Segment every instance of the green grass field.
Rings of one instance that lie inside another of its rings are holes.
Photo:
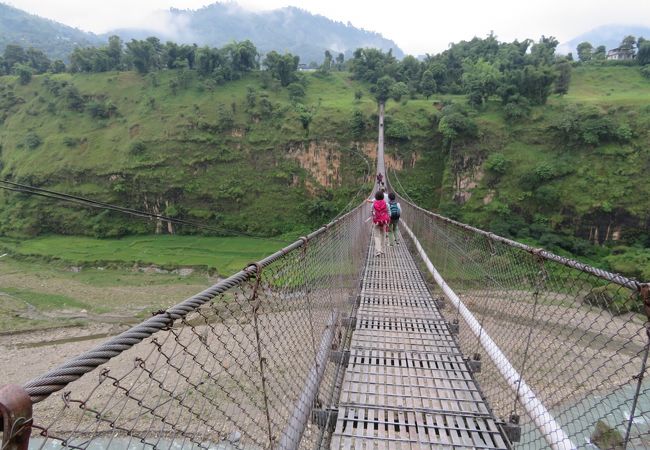
[[[57,260],[74,266],[101,266],[110,263],[116,263],[123,266],[136,264],[143,265],[151,264],[171,268],[186,266],[205,266],[216,270],[222,276],[229,275],[242,269],[247,263],[258,260],[278,250],[290,242],[277,240],[267,240],[245,237],[210,237],[155,235],[153,236],[136,236],[119,239],[97,239],[82,237],[60,236],[46,236],[25,240],[12,240],[0,237],[0,247],[16,255],[40,257]]]
[[[9,253],[0,257],[0,333],[94,323],[130,323],[144,319],[154,311],[167,308],[217,282],[213,271],[222,278],[243,269],[249,262],[257,261],[285,246],[291,240],[263,240],[245,237],[164,236],[140,236],[121,239],[100,239],[64,236],[46,236],[25,240],[0,238],[0,254]],[[149,264],[166,269],[182,267],[197,267],[201,269],[184,275],[169,271],[148,271]],[[211,268],[209,275],[204,268]]]

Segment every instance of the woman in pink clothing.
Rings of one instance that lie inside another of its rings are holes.
[[[378,191],[375,195],[375,200],[372,207],[373,230],[373,234],[375,242],[375,257],[384,254],[385,238],[388,224],[390,223],[390,216],[387,204],[384,199],[384,192]]]

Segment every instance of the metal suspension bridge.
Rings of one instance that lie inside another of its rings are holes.
[[[369,207],[364,203],[334,221],[222,281],[34,379],[0,388],[2,450],[36,448],[117,449],[295,449],[299,448],[368,449],[650,448],[650,383],[645,379],[650,341],[650,285],[617,275],[462,224],[422,209],[411,202],[394,173],[390,179],[402,205],[400,242],[378,257],[370,240]],[[380,106],[377,172],[384,174],[383,110]]]

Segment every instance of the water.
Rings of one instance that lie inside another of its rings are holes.
[[[603,420],[608,426],[617,430],[624,439],[630,416],[632,402],[636,389],[636,383],[632,383],[606,395],[591,395],[574,404],[551,409],[551,413],[576,446],[587,449],[599,449],[591,441],[590,437],[596,426],[597,420]],[[632,424],[628,449],[644,449],[650,447],[650,396],[650,380],[646,379],[643,383]],[[543,443],[541,435],[530,425],[525,425],[522,431],[522,442],[536,441],[536,443]]]

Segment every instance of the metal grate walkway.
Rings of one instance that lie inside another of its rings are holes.
[[[402,245],[387,248],[386,255],[375,257],[371,246],[361,292],[355,330],[352,337],[349,360],[341,393],[336,428],[331,441],[331,449],[430,449],[454,448],[506,449],[507,446],[457,346],[406,246]]]

